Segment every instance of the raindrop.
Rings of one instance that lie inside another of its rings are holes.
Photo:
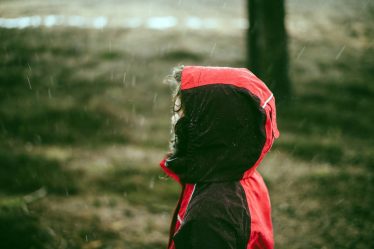
[[[136,76],[133,76],[132,79],[131,85],[133,88],[136,84]]]
[[[303,47],[299,52],[296,58],[297,61],[300,57],[301,57],[305,50],[306,46],[303,46]]]
[[[339,199],[336,203],[336,205],[340,205],[344,203],[344,198]]]
[[[136,113],[136,108],[134,104],[132,104],[132,114],[135,115]]]
[[[49,87],[48,90],[48,96],[50,100],[52,97],[51,91]]]
[[[336,54],[335,60],[338,60],[341,56],[344,51],[346,46],[344,45],[340,50],[337,55]]]
[[[126,78],[127,72],[125,71],[123,75],[123,85],[126,89]]]
[[[216,48],[217,43],[215,42],[212,47],[210,51],[209,56],[212,56],[213,55]]]
[[[141,116],[139,123],[139,124],[141,127],[144,126],[145,122],[145,117],[143,116]]]
[[[30,80],[28,75],[26,76],[27,80],[30,90],[32,90],[32,88]]]
[[[55,85],[54,78],[52,75],[50,78],[50,82],[51,86],[54,86]]]
[[[152,189],[154,188],[155,182],[155,177],[152,177],[149,184],[149,188]]]
[[[155,104],[157,100],[158,96],[158,95],[156,92],[153,97],[153,104]]]

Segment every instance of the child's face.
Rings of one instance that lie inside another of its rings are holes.
[[[172,138],[169,148],[172,154],[175,153],[176,153],[176,143],[177,143],[175,139],[177,122],[184,116],[183,108],[182,110],[181,105],[181,101],[180,96],[176,96],[176,98],[174,104],[174,110],[173,114],[171,118],[172,126],[171,134]],[[182,140],[181,139],[182,134],[179,134],[178,137],[178,141]],[[180,141],[179,144],[180,146]]]
[[[176,100],[174,104],[174,110],[178,110],[178,112],[175,112],[172,117],[172,121],[173,125],[174,126],[179,119],[184,116],[183,109],[179,107],[181,107],[181,101],[180,96],[177,96]]]

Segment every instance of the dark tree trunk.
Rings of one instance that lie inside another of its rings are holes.
[[[291,84],[288,73],[288,58],[287,35],[285,27],[285,11],[284,0],[248,0],[247,4],[249,19],[249,27],[247,35],[247,58],[248,62],[247,67],[267,84],[274,94],[277,99],[282,101],[288,99],[291,95]]]

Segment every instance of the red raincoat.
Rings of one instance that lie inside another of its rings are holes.
[[[276,121],[276,109],[273,95],[266,85],[247,69],[238,68],[187,66],[182,70],[181,87],[181,97],[185,107],[185,116],[179,120],[176,126],[176,135],[179,140],[179,147],[174,155],[163,159],[160,164],[166,173],[181,184],[182,190],[180,198],[173,217],[170,232],[169,249],[194,248],[216,248],[269,249],[273,248],[273,237],[270,202],[267,188],[261,176],[256,170],[265,155],[271,147],[275,138],[279,136]]]

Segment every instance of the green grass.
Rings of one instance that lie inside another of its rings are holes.
[[[78,191],[78,187],[75,183],[75,178],[79,177],[81,173],[79,172],[72,172],[64,170],[62,166],[58,161],[52,160],[39,156],[28,155],[27,153],[16,152],[2,149],[0,152],[0,159],[2,163],[2,167],[0,169],[0,187],[2,193],[17,194],[26,194],[37,190],[41,188],[46,188],[48,192],[58,194],[73,194]]]
[[[284,210],[286,215],[299,221],[299,232],[305,229],[306,224],[308,224],[308,231],[314,233],[307,236],[310,238],[310,244],[305,244],[299,240],[297,232],[289,236],[291,241],[294,240],[290,245],[295,248],[366,248],[370,243],[370,238],[374,228],[370,221],[374,218],[373,213],[370,208],[374,203],[372,193],[374,184],[372,175],[367,174],[365,171],[357,172],[349,172],[340,171],[332,173],[318,173],[310,174],[297,180],[294,187],[298,187],[301,194],[298,204]],[[315,207],[318,203],[318,208]],[[304,211],[299,210],[300,208]]]
[[[40,226],[36,217],[28,214],[24,211],[16,207],[8,208],[8,210],[4,210],[5,208],[1,206],[0,209],[0,228],[1,234],[0,236],[2,248],[18,248],[22,249],[31,248],[43,248],[48,242],[52,240],[51,236],[44,230]],[[21,240],[19,236],[23,236]]]
[[[123,167],[117,166],[108,171],[107,175],[98,179],[97,184],[103,192],[109,192],[124,196],[128,201],[135,205],[143,206],[148,208],[150,212],[160,213],[164,211],[172,212],[171,208],[175,203],[179,196],[179,185],[168,178],[158,168],[150,166],[144,168],[140,168],[136,166],[126,165],[128,167]]]

